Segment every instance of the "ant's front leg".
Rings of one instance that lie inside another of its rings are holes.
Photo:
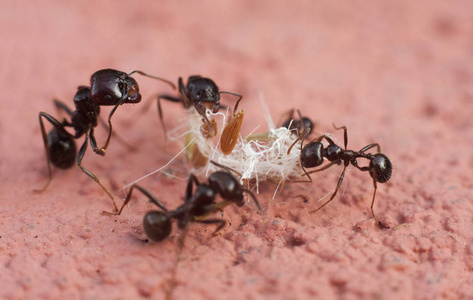
[[[176,97],[169,95],[158,95],[157,102],[158,116],[162,127],[164,132],[165,137],[167,138],[167,130],[164,122],[162,109],[160,100],[162,99],[177,103],[182,102],[183,102],[181,98]]]
[[[342,172],[340,176],[335,190],[328,201],[327,201],[316,209],[309,212],[310,213],[314,213],[318,211],[334,199],[343,181],[345,174],[346,169],[349,164],[347,160],[344,164],[344,167]],[[317,170],[320,171],[321,169]]]
[[[165,212],[167,213],[168,211],[164,205],[152,194],[149,191],[138,185],[134,184],[135,185],[132,185],[129,191],[126,196],[126,198],[124,202],[119,211],[113,212],[109,212],[103,211],[102,214],[111,215],[120,215],[124,207],[130,202],[133,191],[136,188],[150,200]]]
[[[242,191],[245,192],[250,195],[253,199],[255,203],[259,210],[263,210],[262,209],[256,197],[252,191],[248,189],[244,189],[243,187]]]
[[[120,105],[124,102],[123,101],[119,101],[119,103],[115,105],[111,111],[110,112],[108,118],[108,128],[109,126],[108,135],[106,141],[103,146],[99,149],[96,147],[92,150],[97,154],[98,154],[102,156],[105,156],[107,148],[108,148],[111,138],[113,129],[112,126],[111,119],[114,113],[118,107]]]
[[[118,141],[120,143],[131,151],[134,151],[138,148],[132,145],[131,145],[126,141],[119,135],[114,131],[112,131],[112,136],[114,136]],[[98,120],[102,127],[106,129],[107,130],[109,130],[109,128],[107,124],[103,119],[104,118],[99,117]]]
[[[192,183],[195,182],[193,183],[197,186],[201,185],[197,178],[193,173],[191,173],[188,178],[185,195],[184,201],[186,202],[184,203],[189,203],[190,199],[191,199],[193,194],[192,191],[193,186]]]
[[[301,151],[303,146],[302,146],[305,139],[309,133],[310,132],[310,128],[306,128],[296,139],[291,145],[288,149],[287,151],[287,155],[289,155],[291,151],[294,146],[298,141],[302,140],[301,143],[301,147],[300,145]],[[323,137],[319,137],[320,140]]]
[[[83,167],[82,165],[82,161],[86,151],[88,143],[89,138],[91,138],[91,144],[96,147],[95,141],[95,137],[93,137],[93,128],[89,133],[85,135],[85,140],[79,151],[77,160],[77,164],[82,171],[88,176],[94,180],[107,194],[111,199],[113,203],[115,211],[118,211],[118,208],[112,195],[101,183],[98,177],[90,171]]]
[[[194,222],[205,224],[219,224],[216,229],[213,233],[212,235],[217,235],[215,234],[219,231],[226,225],[226,221],[222,219],[207,219],[203,220],[194,220]]]
[[[55,105],[59,110],[63,110],[64,111],[70,116],[71,116],[73,111],[64,103],[62,101],[55,99],[53,101]]]
[[[305,168],[303,167],[301,162],[301,166],[305,174],[300,175],[303,176],[305,175],[308,176],[309,180],[310,181],[294,181],[297,182],[312,182],[312,180],[309,174],[310,174],[323,171],[329,168],[335,164],[334,162],[330,162],[330,163],[323,167],[319,169],[314,170],[307,172]]]

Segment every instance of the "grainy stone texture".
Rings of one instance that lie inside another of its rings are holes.
[[[2,3],[0,13],[2,45],[0,51],[2,108],[0,114],[1,145],[0,158],[1,193],[0,228],[0,299],[48,298],[125,299],[144,297],[163,299],[176,258],[178,229],[173,228],[172,237],[160,243],[146,243],[141,223],[144,212],[153,207],[143,199],[134,200],[119,218],[100,215],[101,210],[111,210],[110,202],[98,186],[76,167],[66,171],[55,169],[50,189],[39,195],[31,192],[45,183],[47,172],[37,113],[44,110],[61,119],[51,100],[56,97],[71,105],[77,85],[87,85],[91,73],[106,66],[128,72],[137,69],[174,80],[197,73],[215,79],[222,89],[244,94],[241,107],[246,110],[243,133],[248,133],[259,124],[265,129],[258,97],[261,90],[275,120],[288,109],[297,107],[317,122],[317,132],[332,132],[340,143],[343,135],[332,128],[332,122],[349,127],[349,148],[356,149],[378,141],[395,166],[391,181],[378,185],[375,213],[391,229],[381,230],[374,226],[369,210],[373,183],[367,174],[351,168],[337,198],[317,214],[307,213],[319,205],[317,201],[333,189],[341,169],[334,168],[316,175],[312,184],[287,183],[272,201],[275,184],[262,184],[259,199],[265,211],[259,214],[251,204],[243,208],[229,207],[223,216],[229,223],[218,237],[212,237],[213,227],[193,224],[189,229],[178,267],[173,296],[178,299],[301,299],[305,298],[376,299],[452,299],[473,297],[473,150],[473,5],[468,1],[314,1],[296,4],[283,1],[173,1],[87,1],[72,3],[54,1]],[[140,105],[119,107],[113,119],[117,132],[130,143],[140,147],[133,153],[114,139],[105,157],[98,157],[89,149],[83,163],[113,189],[118,199],[122,198],[124,185],[166,164],[183,146],[174,142],[165,147],[155,108],[142,112]],[[171,209],[181,204],[188,168],[181,156],[168,168],[178,179],[157,174],[141,182]],[[170,92],[167,86],[136,74],[144,99],[158,92]],[[165,121],[172,127],[173,116],[183,115],[180,106],[165,102]],[[104,130],[97,129],[99,144],[104,140]],[[231,98],[223,97],[224,103],[233,103]]]

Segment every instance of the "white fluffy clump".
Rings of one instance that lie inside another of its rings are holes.
[[[269,180],[278,183],[288,179],[300,179],[302,172],[299,159],[300,153],[300,148],[298,144],[293,147],[288,156],[287,151],[296,138],[293,132],[284,127],[269,130],[266,138],[258,140],[257,139],[247,140],[240,135],[237,143],[233,151],[228,155],[223,155],[219,147],[220,139],[224,126],[227,115],[220,113],[214,114],[207,110],[207,115],[209,119],[219,115],[222,117],[217,119],[218,131],[217,135],[219,139],[216,146],[211,140],[205,139],[200,132],[200,128],[203,124],[202,117],[195,113],[189,119],[190,130],[177,136],[188,135],[187,141],[194,139],[194,147],[198,147],[200,153],[209,159],[215,161],[236,171],[241,174],[240,183],[254,181],[258,190],[258,182]],[[209,163],[205,169],[207,173],[221,169]],[[193,169],[195,172],[200,170]]]
[[[258,182],[269,180],[276,181],[285,180],[291,178],[299,178],[302,172],[299,161],[300,147],[293,147],[289,156],[286,152],[294,141],[291,133],[287,128],[269,129],[267,140],[253,140],[247,141],[240,138],[232,153],[226,156],[222,155],[218,155],[214,160],[237,171],[242,174],[241,180],[246,181],[254,179]]]
[[[204,123],[201,115],[192,107],[181,124],[168,132],[167,139],[171,141],[181,140],[185,137],[184,148],[171,159],[167,164],[152,172],[126,185],[123,189],[151,175],[162,171],[185,151],[187,158],[195,154],[194,148],[197,147],[202,156],[234,170],[241,174],[240,183],[255,182],[258,193],[259,182],[270,180],[279,184],[288,179],[300,179],[303,172],[300,165],[300,147],[299,143],[293,147],[289,156],[287,151],[297,137],[285,127],[275,128],[268,109],[262,99],[261,100],[266,121],[271,129],[266,133],[253,135],[260,135],[264,138],[248,140],[241,137],[241,133],[235,147],[229,155],[225,155],[221,152],[219,144],[228,117],[228,113],[205,111],[209,119],[216,118],[218,131],[216,137],[207,140],[201,133],[201,127]],[[206,167],[193,167],[192,172],[197,173],[205,170],[207,174],[222,169],[208,162]],[[214,143],[218,137],[218,143]]]

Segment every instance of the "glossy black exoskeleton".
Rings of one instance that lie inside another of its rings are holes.
[[[294,115],[294,109],[291,109],[291,110],[284,114],[285,120],[280,126],[280,127],[284,127],[289,129],[289,130],[293,131],[298,135],[300,135],[303,131],[307,129],[309,130],[307,134],[307,136],[311,134],[314,127],[314,123],[307,117],[303,117],[298,109],[297,112],[299,118],[295,118]]]
[[[308,133],[308,128],[298,137],[288,150],[288,155],[292,148],[298,141],[302,139],[301,146],[300,160],[302,169],[309,179],[309,182],[313,182],[309,174],[325,170],[334,165],[339,165],[343,164],[343,170],[340,176],[335,190],[329,200],[316,209],[310,212],[316,212],[333,200],[339,189],[344,178],[345,172],[348,165],[352,165],[359,170],[368,172],[373,180],[374,191],[370,208],[373,217],[376,223],[381,226],[374,214],[373,208],[377,187],[377,182],[384,183],[390,179],[392,172],[392,165],[388,157],[380,152],[380,146],[376,143],[370,144],[357,151],[347,149],[348,138],[346,126],[337,127],[333,127],[338,130],[344,129],[344,149],[335,144],[333,140],[328,135],[323,135],[314,141],[310,142],[304,146],[302,146],[305,138]],[[325,158],[331,163],[319,169],[307,172],[305,168],[311,168],[319,166],[323,164]],[[359,167],[357,159],[362,158],[369,160],[369,166]],[[375,146],[378,152],[374,154],[365,152]],[[322,143],[323,138],[330,144],[325,148]]]
[[[150,199],[153,203],[159,207],[162,211],[157,211],[153,210],[146,213],[143,222],[144,231],[149,238],[154,241],[161,241],[170,235],[172,227],[171,219],[176,219],[178,224],[178,228],[182,230],[187,226],[189,222],[195,222],[209,224],[218,224],[216,232],[223,228],[226,223],[223,219],[211,219],[205,218],[210,214],[220,211],[225,207],[233,203],[239,206],[244,206],[244,192],[248,193],[253,199],[258,208],[261,209],[259,204],[254,194],[249,190],[242,187],[239,182],[230,172],[218,171],[209,175],[207,183],[200,183],[194,174],[190,174],[188,180],[184,198],[184,204],[172,211],[167,210],[165,206],[155,197],[150,192],[138,185],[133,185],[127,195],[124,203],[118,212],[107,214],[114,215],[120,215],[123,209],[130,201],[133,190],[137,189]],[[218,194],[223,200],[219,202],[215,202]],[[193,193],[193,185],[197,186]]]
[[[40,192],[44,191],[49,185],[52,179],[51,163],[58,168],[66,169],[72,167],[75,161],[80,169],[97,183],[107,194],[112,200],[116,211],[117,209],[113,196],[100,182],[97,176],[82,166],[82,161],[86,151],[89,141],[94,152],[100,155],[105,155],[112,133],[112,125],[110,120],[117,107],[125,103],[138,103],[141,99],[137,82],[130,75],[136,72],[142,75],[165,81],[173,86],[173,84],[160,78],[148,75],[140,71],[134,71],[129,74],[119,71],[111,69],[105,69],[95,72],[90,78],[91,87],[80,86],[74,98],[74,102],[75,110],[71,110],[67,105],[60,101],[54,100],[56,107],[66,112],[70,117],[70,121],[65,119],[61,122],[56,119],[47,113],[43,112],[39,112],[39,120],[46,154],[48,170],[48,180],[43,188],[35,191]],[[98,124],[101,105],[115,105],[108,117],[108,137],[103,147],[99,148],[94,135],[94,129]],[[76,149],[75,140],[83,136],[85,134],[85,140],[80,149],[76,160]],[[50,122],[54,126],[47,135],[43,118]],[[65,127],[72,127],[76,133],[70,134]]]
[[[183,82],[182,77],[179,77],[178,84],[179,96],[177,97],[170,95],[158,95],[157,102],[159,118],[164,131],[166,132],[160,100],[162,99],[174,102],[182,103],[185,109],[192,107],[193,106],[202,117],[209,127],[213,130],[213,127],[206,115],[206,105],[212,108],[212,112],[215,113],[221,108],[227,107],[220,104],[220,94],[230,94],[239,97],[234,108],[235,113],[237,110],[239,101],[243,98],[241,95],[235,93],[224,91],[219,91],[218,87],[212,79],[202,77],[197,75],[189,76],[186,86]]]

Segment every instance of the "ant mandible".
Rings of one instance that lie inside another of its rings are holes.
[[[138,185],[134,184],[129,191],[123,204],[118,212],[106,212],[106,214],[113,215],[120,215],[124,207],[130,202],[133,190],[137,189],[151,200],[156,205],[162,210],[160,211],[153,210],[146,213],[143,220],[143,227],[146,234],[151,240],[159,242],[169,236],[172,228],[171,219],[177,219],[179,229],[184,230],[189,222],[195,222],[207,224],[218,224],[215,234],[225,226],[226,221],[221,219],[207,219],[206,217],[211,214],[221,210],[225,207],[233,203],[240,207],[244,205],[244,192],[250,195],[259,209],[262,210],[256,197],[250,190],[243,188],[239,182],[231,173],[223,171],[217,171],[208,176],[208,183],[200,183],[195,175],[191,173],[188,178],[184,199],[184,204],[172,211],[167,210],[165,206],[154,196],[149,191]],[[215,201],[218,194],[223,200],[219,202]],[[193,186],[195,183],[196,189],[193,194]],[[210,161],[218,166],[222,166],[212,161]]]
[[[300,158],[301,166],[304,172],[309,177],[309,182],[313,182],[309,174],[325,170],[334,165],[344,165],[343,170],[340,176],[335,190],[329,200],[316,209],[309,213],[313,213],[318,211],[334,199],[340,187],[344,177],[347,166],[350,164],[362,171],[368,171],[373,180],[373,184],[374,190],[370,210],[376,224],[381,226],[374,213],[373,208],[377,187],[377,182],[384,183],[390,179],[392,172],[392,165],[388,157],[380,152],[380,147],[378,143],[369,144],[358,151],[347,150],[348,137],[346,126],[337,127],[333,124],[336,130],[344,129],[344,149],[335,144],[329,136],[325,135],[320,136],[317,140],[311,142],[304,146],[302,146],[308,131],[307,127],[304,131],[294,142],[287,151],[288,155],[292,148],[298,141],[302,139],[301,144],[301,151]],[[331,163],[319,169],[307,172],[305,168],[311,168],[319,166],[323,164],[325,158]],[[357,160],[359,158],[366,158],[369,162],[369,166],[359,167]],[[378,152],[374,154],[364,152],[376,146]],[[321,142],[324,138],[329,144],[325,149]]]
[[[206,125],[207,123],[209,133],[208,136],[213,137],[216,133],[215,124],[210,121],[206,115],[206,106],[203,104],[209,104],[212,108],[212,112],[215,113],[221,108],[225,108],[226,106],[220,104],[220,94],[230,94],[239,97],[233,110],[234,114],[237,111],[238,105],[242,97],[240,94],[224,91],[219,91],[218,87],[212,79],[202,77],[198,75],[189,76],[186,86],[183,82],[182,77],[179,77],[178,84],[179,96],[177,97],[169,95],[158,95],[157,101],[158,113],[162,127],[166,136],[166,128],[164,123],[162,110],[160,100],[162,99],[183,104],[184,108],[190,108],[192,105],[203,118]]]
[[[134,71],[128,74],[123,72],[111,69],[104,69],[96,72],[91,76],[91,87],[80,86],[74,98],[75,111],[71,110],[67,105],[60,101],[54,100],[56,107],[66,112],[71,118],[70,122],[65,119],[61,122],[45,112],[39,112],[39,120],[46,154],[48,170],[48,180],[43,188],[34,191],[39,192],[46,190],[52,179],[51,163],[60,169],[67,169],[71,167],[76,159],[76,147],[74,139],[78,139],[84,134],[86,139],[79,150],[76,162],[80,169],[97,183],[107,194],[112,200],[115,210],[118,210],[112,195],[101,183],[97,176],[82,166],[82,161],[86,151],[89,140],[94,153],[104,156],[108,147],[112,133],[111,117],[119,106],[125,103],[138,103],[142,100],[136,80],[130,76],[135,73],[163,81],[174,87],[172,83],[161,78],[149,75],[141,71]],[[104,146],[98,148],[93,129],[97,126],[100,112],[100,107],[108,105],[115,105],[108,115],[108,136]],[[47,135],[43,118],[50,122],[54,126]],[[73,127],[76,134],[70,134],[65,127]]]

